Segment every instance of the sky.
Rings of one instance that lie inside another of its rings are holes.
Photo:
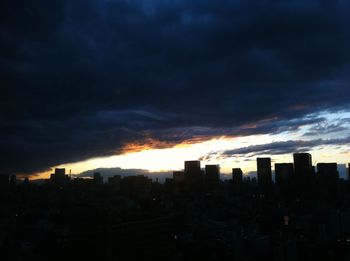
[[[350,55],[350,1],[324,1],[279,0],[256,1],[158,0],[50,0],[18,1],[15,5],[14,1],[0,1],[0,66],[1,70],[0,121],[0,173],[44,176],[51,172],[51,168],[59,166],[71,169],[75,173],[97,168],[143,169],[153,172],[182,169],[184,160],[201,159],[204,163],[220,163],[224,172],[229,173],[232,167],[241,167],[247,172],[254,170],[256,156],[271,156],[275,162],[291,162],[293,152],[307,151],[312,153],[314,162],[349,162],[350,126]]]

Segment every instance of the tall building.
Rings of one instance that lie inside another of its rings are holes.
[[[318,163],[317,166],[317,177],[323,189],[326,189],[329,195],[330,199],[336,199],[338,191],[339,172],[338,171],[337,167],[337,163]]]
[[[185,180],[192,180],[192,181],[204,178],[203,172],[202,172],[201,168],[200,161],[185,161],[184,166],[184,174]]]
[[[295,153],[294,155],[293,153],[294,165],[294,184],[299,191],[305,191],[309,188],[314,171],[314,167],[312,165],[312,158],[311,154],[307,153]]]
[[[289,193],[292,187],[292,180],[294,173],[294,167],[293,163],[276,163],[275,166],[275,182],[278,190],[281,195],[283,195],[287,196]]]
[[[69,180],[69,176],[67,174],[66,176],[65,168],[55,168],[55,172],[52,174],[51,174],[50,178],[51,182],[57,185],[61,186],[67,184]]]
[[[208,182],[211,182],[218,183],[220,178],[220,165],[206,165],[205,168],[205,177]]]
[[[238,168],[233,168],[232,171],[232,180],[234,185],[238,185],[242,184],[243,178],[243,173],[242,169]]]
[[[152,179],[149,178],[143,175],[139,175],[135,176],[127,176],[122,178],[124,179],[121,179],[121,185],[120,187],[122,192],[126,193],[127,195],[141,197],[148,197],[152,187]]]
[[[275,180],[277,185],[282,186],[289,186],[293,177],[294,169],[293,163],[276,163],[275,166]]]
[[[294,163],[295,173],[296,178],[299,178],[303,176],[304,175],[310,174],[311,171],[312,173],[312,158],[311,154],[307,153],[297,153],[293,154]]]
[[[195,191],[201,189],[203,185],[204,181],[204,172],[201,170],[200,161],[185,161],[184,166],[184,170],[185,188],[188,191]]]
[[[319,178],[329,180],[327,181],[332,181],[340,179],[339,178],[339,173],[337,167],[337,163],[318,163],[317,166],[317,174]]]
[[[185,176],[188,175],[194,175],[200,172],[201,170],[201,168],[200,161],[196,161],[198,160],[194,161],[185,161],[184,166],[184,170]]]
[[[272,185],[272,181],[271,162],[271,158],[257,158],[257,171],[258,185],[264,188],[267,188],[271,186]]]
[[[58,176],[64,176],[66,173],[65,168],[55,168],[55,175]]]

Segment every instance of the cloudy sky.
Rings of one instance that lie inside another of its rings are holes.
[[[254,169],[256,156],[269,155],[276,161],[290,161],[294,151],[308,151],[313,154],[314,162],[325,161],[349,162],[350,126],[350,15],[350,2],[345,0],[302,1],[298,0],[237,1],[177,0],[21,0],[0,2],[0,60],[1,76],[0,115],[0,172],[29,174],[46,173],[54,166],[64,166],[78,172],[100,167],[117,167],[131,169],[161,170],[180,169],[184,159],[200,159],[207,163],[221,163],[224,171],[238,165],[249,171]]]

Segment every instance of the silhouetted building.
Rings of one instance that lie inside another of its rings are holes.
[[[174,179],[170,178],[166,178],[165,181],[165,183],[164,183],[167,189],[166,188],[167,191],[171,190],[171,189],[174,184]]]
[[[201,170],[200,161],[185,161],[184,166],[185,189],[185,190],[190,191],[196,191],[202,188],[204,184],[204,172]]]
[[[309,189],[312,181],[312,177],[314,172],[314,168],[312,165],[312,158],[311,154],[307,153],[295,153],[294,155],[293,153],[294,165],[294,184],[297,190],[300,191],[305,191]]]
[[[319,180],[322,187],[327,190],[329,195],[330,199],[335,200],[337,196],[338,191],[338,187],[339,173],[337,167],[337,163],[318,163],[317,166],[317,177]]]
[[[65,168],[55,168],[55,174],[59,176],[64,176],[66,173]]]
[[[97,185],[102,185],[103,183],[103,178],[99,172],[95,172],[93,176],[94,183]]]
[[[337,163],[318,163],[317,166],[317,173],[318,177],[330,181],[338,180],[339,178],[339,173],[337,167]]]
[[[271,158],[257,158],[257,171],[258,185],[263,188],[268,188],[272,185],[272,181],[271,162]]]
[[[220,178],[220,166],[218,165],[206,165],[205,168],[205,177],[208,182],[218,183]]]
[[[184,172],[182,171],[174,171],[173,174],[173,178],[175,183],[180,183],[184,181]]]
[[[91,190],[94,186],[94,180],[90,178],[82,178],[78,177],[73,179],[72,183],[75,189],[82,189]]]
[[[139,176],[130,176],[124,177],[121,181],[121,191],[130,196],[141,198],[143,198],[148,197],[151,190],[152,183],[151,179],[147,177],[142,175],[137,175]]]
[[[255,177],[244,175],[240,168],[232,168],[232,181],[224,179],[214,186],[204,181],[219,180],[220,169],[218,165],[206,165],[204,174],[199,161],[185,163],[185,171],[173,172],[174,179],[167,178],[164,183],[154,182],[146,176],[110,177],[107,184],[98,186],[95,184],[102,184],[102,176],[96,172],[92,178],[76,178],[63,187],[46,182],[34,181],[30,185],[27,177],[22,184],[15,185],[16,189],[12,191],[11,184],[15,184],[15,176],[0,175],[0,186],[10,187],[9,193],[3,194],[4,190],[0,190],[0,247],[2,260],[59,260],[70,259],[97,260],[230,260],[281,260],[286,261],[309,260],[347,260],[350,255],[350,182],[340,179],[336,163],[318,163],[316,176],[310,162],[310,157],[303,155],[302,160],[310,171],[314,181],[311,193],[297,193],[289,187],[294,179],[294,167],[292,163],[275,164],[276,184],[272,184],[270,158],[257,158],[259,186]],[[52,176],[52,182],[66,181],[65,169],[56,169]]]
[[[218,165],[206,165],[205,168],[205,188],[207,192],[211,191],[216,190],[219,185],[220,181],[220,166]]]
[[[275,179],[276,185],[280,187],[280,189],[284,190],[288,190],[290,187],[294,171],[294,168],[293,163],[276,163],[275,166]]]
[[[185,161],[184,166],[184,170],[185,176],[190,176],[198,174],[201,170],[200,161]]]
[[[233,168],[232,171],[232,180],[234,185],[241,185],[243,181],[243,172],[241,168]]]
[[[66,175],[65,168],[55,168],[55,172],[50,176],[50,181],[54,184],[60,186],[62,186],[68,183],[70,179],[68,175]]]

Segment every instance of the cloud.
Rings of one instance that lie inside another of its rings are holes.
[[[144,144],[151,139],[155,146],[170,146],[183,141],[204,139],[214,135],[243,135],[292,131],[305,121],[305,115],[323,110],[337,111],[348,107],[350,92],[348,75],[350,47],[349,17],[346,11],[350,6],[344,1],[199,1],[164,1],[77,0],[20,1],[15,4],[5,0],[0,3],[0,68],[3,76],[0,99],[0,140],[1,172],[31,173],[46,169],[51,166],[101,156],[123,153],[129,144]]]
[[[304,136],[312,136],[321,135],[332,134],[336,133],[347,132],[349,128],[350,122],[350,118],[342,118],[344,119],[337,120],[333,122],[327,121],[322,121],[311,127],[308,132],[305,133]]]
[[[333,146],[339,146],[346,145],[350,144],[350,136],[345,138],[333,139],[326,139],[304,140],[295,140],[281,141],[264,144],[259,145],[255,145],[229,150],[224,151],[220,154],[225,157],[231,157],[237,155],[241,156],[244,155],[255,156],[260,154],[275,155],[290,154],[298,152],[305,152],[310,150],[314,147],[330,145]]]

